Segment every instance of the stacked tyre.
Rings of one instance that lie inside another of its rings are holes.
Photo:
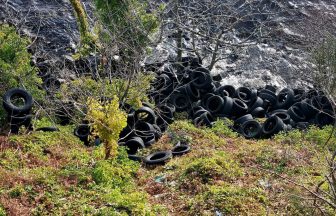
[[[145,102],[144,106],[136,110],[130,109],[128,115],[127,122],[127,126],[123,130],[120,135],[119,144],[121,146],[125,146],[129,155],[129,158],[136,160],[140,159],[136,156],[138,150],[151,146],[161,137],[163,132],[167,129],[168,125],[174,121],[174,117],[175,107],[169,104],[162,104],[158,106],[154,109],[150,108]]]
[[[181,63],[176,63],[167,67],[162,71],[158,73],[156,81],[153,84],[153,88],[149,95],[156,104],[169,103],[176,107],[176,112],[187,112],[189,117],[196,126],[206,126],[211,127],[214,121],[218,118],[226,117],[234,121],[233,129],[247,138],[267,138],[281,131],[288,131],[295,127],[299,129],[314,124],[321,127],[335,123],[335,116],[334,107],[322,91],[285,88],[277,93],[277,89],[271,85],[267,85],[259,90],[246,87],[240,87],[236,89],[234,86],[228,85],[220,86],[218,82],[214,81],[209,70],[205,68],[194,58],[184,58]],[[255,118],[267,118],[265,123],[259,123]]]
[[[31,121],[33,116],[31,115],[31,111],[33,104],[33,100],[32,95],[25,90],[23,89],[18,88],[14,88],[9,90],[4,94],[3,99],[3,106],[7,113],[7,117],[10,124],[11,133],[18,133],[21,126],[25,126],[27,129],[31,129]]]

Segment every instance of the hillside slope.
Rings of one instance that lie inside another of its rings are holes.
[[[52,133],[42,132],[34,132],[25,135],[0,138],[0,215],[161,215],[264,215],[268,214],[311,215],[319,215],[321,209],[328,215],[335,215],[334,211],[318,199],[315,205],[308,189],[314,191],[316,184],[322,180],[327,171],[325,160],[329,153],[327,149],[335,149],[336,135],[331,138],[329,146],[323,147],[331,131],[331,126],[324,129],[311,128],[302,132],[294,130],[286,134],[279,134],[274,139],[260,140],[247,140],[232,132],[223,121],[217,121],[213,128],[196,128],[189,122],[181,120],[172,124],[166,134],[153,147],[145,149],[139,154],[146,155],[157,150],[169,150],[179,141],[189,142],[192,150],[187,154],[174,158],[163,166],[149,166],[130,161],[122,150],[117,159],[103,161],[103,147],[86,147],[73,136],[71,127],[62,127],[61,131]]]

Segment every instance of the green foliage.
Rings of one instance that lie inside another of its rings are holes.
[[[0,204],[0,216],[6,216],[6,213],[2,206]]]
[[[221,136],[222,135],[226,137],[233,138],[234,138],[238,137],[238,133],[234,132],[233,130],[228,127],[231,125],[233,125],[233,122],[228,119],[224,118],[226,119],[219,119],[213,123],[211,130],[212,129],[217,135]]]
[[[26,214],[39,215],[156,215],[157,206],[149,204],[147,194],[136,187],[135,176],[139,168],[139,163],[129,161],[125,148],[119,148],[118,157],[108,160],[104,160],[104,150],[102,146],[90,149],[82,145],[78,138],[73,135],[73,128],[58,126],[61,130],[60,132],[35,132],[21,136],[10,136],[11,145],[0,149],[0,183],[1,187],[0,194],[0,202],[6,198],[11,203],[16,203],[24,200],[20,205],[24,206],[28,204],[31,211]],[[5,207],[11,209],[20,208],[16,205],[7,205],[6,201],[4,208],[0,205],[0,215],[5,215]]]
[[[315,126],[311,126],[313,127],[310,127],[305,135],[305,139],[310,142],[320,147],[328,147],[331,151],[336,150],[336,133],[335,130],[333,134],[332,135],[333,127],[334,126],[325,126],[324,128],[320,129]],[[331,138],[327,144],[328,145],[325,145],[330,136],[331,135]]]
[[[105,158],[107,159],[111,156],[116,157],[117,153],[119,135],[123,128],[127,127],[127,114],[119,109],[119,100],[115,95],[113,100],[107,103],[105,102],[100,102],[94,99],[90,98],[88,104],[89,105],[88,110],[88,116],[93,123],[93,127],[98,136],[105,142]]]
[[[98,184],[108,184],[110,188],[114,189],[124,187],[131,183],[136,172],[139,168],[139,163],[128,160],[127,154],[125,150],[122,150],[120,154],[119,154],[117,159],[113,159],[98,161],[93,170],[92,175],[94,181]]]
[[[31,43],[28,38],[24,38],[17,34],[14,27],[11,27],[7,25],[0,25],[0,71],[1,75],[0,80],[0,95],[2,95],[11,88],[15,87],[19,87],[27,89],[33,96],[34,99],[40,101],[44,96],[44,92],[37,87],[42,84],[42,80],[37,76],[37,70],[30,65],[31,55],[27,50],[27,46]],[[0,122],[4,120],[4,111],[1,105],[0,110]]]
[[[223,152],[218,152],[217,154],[212,156],[199,158],[195,159],[194,161],[187,165],[183,174],[187,179],[200,179],[202,183],[208,183],[217,179],[225,179],[229,180],[242,175],[242,171],[238,165],[232,160]]]
[[[277,142],[282,144],[297,145],[301,146],[304,145],[303,135],[301,131],[296,129],[297,130],[292,130],[288,132],[282,132],[274,136],[274,140]]]
[[[91,33],[89,28],[89,24],[87,20],[87,16],[83,7],[80,1],[81,0],[70,0],[70,2],[76,14],[77,19],[79,27],[80,36],[81,38],[81,44],[79,54],[82,55],[88,55],[90,51],[94,49],[96,43],[96,39]]]
[[[266,205],[267,200],[266,196],[262,190],[258,188],[246,188],[236,185],[224,183],[225,184],[210,186],[205,194],[200,194],[195,201],[193,199],[191,205],[191,209],[190,216],[193,212],[198,214],[201,208],[204,213],[208,212],[213,214],[214,209],[220,212],[224,215],[264,215],[266,214],[265,203]]]
[[[92,97],[99,98],[103,96],[107,98],[113,98],[114,95],[117,95],[121,99],[127,88],[127,80],[119,78],[114,78],[111,83],[108,79],[96,81],[90,78],[85,77],[81,77],[69,83],[62,85],[58,98],[63,99],[74,99],[81,104],[86,104],[88,96]],[[126,97],[124,101],[129,104],[136,108],[142,106],[141,102],[148,101],[147,92],[150,88],[150,84],[153,79],[152,75],[139,74],[139,75],[135,77],[131,81]]]

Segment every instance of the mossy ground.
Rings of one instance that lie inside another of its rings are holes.
[[[188,154],[174,158],[163,166],[147,166],[128,160],[124,150],[120,150],[119,157],[112,160],[105,161],[102,147],[85,147],[72,133],[73,127],[63,127],[60,132],[51,133],[35,132],[24,135],[0,138],[0,215],[43,215],[213,215],[220,212],[224,215],[313,215],[321,214],[314,206],[309,193],[294,182],[304,185],[312,190],[326,173],[325,158],[331,153],[327,150],[335,149],[336,137],[332,137],[330,144],[323,146],[332,128],[312,128],[306,131],[293,131],[287,134],[279,134],[274,139],[260,140],[247,140],[230,131],[224,122],[218,121],[213,128],[196,128],[187,121],[179,120],[172,124],[167,132],[153,147],[143,150],[140,154],[145,154],[159,150],[169,150],[180,140],[190,143],[192,150]],[[336,214],[326,206],[322,206],[330,216]]]

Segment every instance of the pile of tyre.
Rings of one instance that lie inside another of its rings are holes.
[[[190,148],[187,144],[179,144],[175,146],[172,150],[155,152],[143,158],[136,155],[139,149],[140,149],[152,146],[162,135],[167,129],[169,124],[170,124],[174,121],[174,117],[175,107],[170,104],[161,104],[157,106],[153,109],[148,104],[144,103],[144,106],[140,108],[135,110],[131,108],[125,109],[128,111],[127,126],[128,127],[124,128],[120,135],[119,146],[125,146],[129,155],[129,158],[135,160],[142,161],[146,164],[162,164],[169,160],[171,157],[181,155],[189,152]]]
[[[14,88],[9,90],[4,94],[3,99],[3,106],[7,113],[7,118],[10,125],[11,131],[11,133],[18,133],[21,126],[25,126],[27,129],[31,129],[31,122],[33,115],[31,115],[31,111],[33,104],[33,100],[32,95],[23,89],[18,88]]]
[[[175,64],[157,73],[157,77],[153,85],[153,89],[149,94],[153,101],[160,107],[175,107],[175,112],[187,112],[189,117],[196,126],[207,126],[211,127],[214,121],[218,118],[228,118],[234,121],[233,129],[247,138],[268,138],[282,131],[288,131],[294,128],[302,129],[307,128],[310,124],[314,124],[320,127],[334,123],[335,119],[335,113],[332,104],[324,93],[315,89],[309,90],[285,88],[278,92],[275,87],[268,85],[264,88],[258,90],[246,87],[242,87],[236,88],[230,85],[221,86],[218,82],[214,81],[209,70],[201,66],[196,59],[187,58],[180,64]],[[267,118],[262,124],[256,118]]]

